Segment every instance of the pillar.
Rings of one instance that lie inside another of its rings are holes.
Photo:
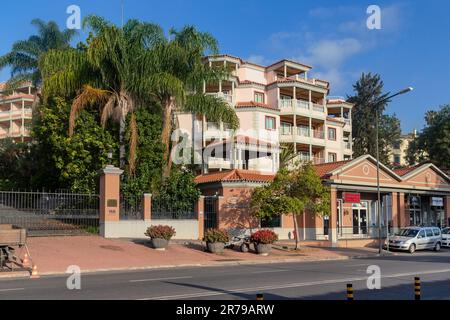
[[[332,247],[338,247],[337,224],[337,191],[336,187],[331,187],[331,195],[330,199],[331,205],[330,220],[329,235],[329,239],[331,242]]]
[[[408,222],[407,217],[405,203],[405,194],[403,193],[399,193],[398,196],[398,208],[399,226],[400,228],[405,227],[409,225],[409,220]]]
[[[143,201],[143,219],[146,221],[151,221],[152,205],[152,194],[144,194]]]
[[[444,211],[445,209],[445,216],[446,218],[445,225],[450,226],[450,195],[447,195],[444,200],[445,200],[444,207],[445,205]]]
[[[199,200],[197,201],[196,208],[198,224],[198,240],[203,240],[204,236],[204,196],[200,196]]]
[[[399,216],[398,211],[399,213],[398,198],[398,193],[394,192],[391,193],[392,201],[391,211],[392,213],[392,228],[391,232],[395,232],[398,230],[399,226]]]
[[[120,177],[123,172],[124,171],[111,165],[109,165],[100,171],[100,235],[104,237],[109,237],[108,229],[108,225],[120,221]]]

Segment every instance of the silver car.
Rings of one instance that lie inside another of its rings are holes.
[[[449,227],[442,229],[442,246],[449,247],[450,247],[450,227]]]
[[[389,238],[389,249],[394,249],[408,251],[413,254],[417,250],[422,250],[431,249],[436,251],[440,251],[442,243],[442,237],[440,229],[436,227],[408,227],[403,229],[397,234]],[[387,247],[387,243],[385,243],[385,247]]]

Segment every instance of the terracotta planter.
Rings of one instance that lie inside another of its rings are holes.
[[[216,242],[214,243],[207,243],[207,248],[208,252],[216,254],[222,254],[224,251],[225,244],[221,242]]]
[[[168,247],[169,243],[169,241],[164,239],[156,238],[152,238],[150,241],[151,247],[157,250],[163,251]]]
[[[257,254],[264,256],[266,256],[270,253],[272,246],[272,244],[257,244],[255,245]]]

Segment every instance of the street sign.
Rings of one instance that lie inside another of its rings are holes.
[[[360,203],[361,201],[361,195],[358,193],[352,193],[344,192],[343,195],[343,199],[345,203]]]

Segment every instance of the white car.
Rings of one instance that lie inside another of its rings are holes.
[[[441,229],[434,227],[409,227],[401,229],[399,234],[389,238],[389,249],[394,249],[399,250],[408,251],[412,254],[417,250],[424,250],[429,249],[437,251],[440,251],[441,246],[442,242]],[[384,247],[387,248],[387,243],[386,241]]]
[[[449,247],[450,247],[450,227],[449,227],[442,229],[442,246]]]

